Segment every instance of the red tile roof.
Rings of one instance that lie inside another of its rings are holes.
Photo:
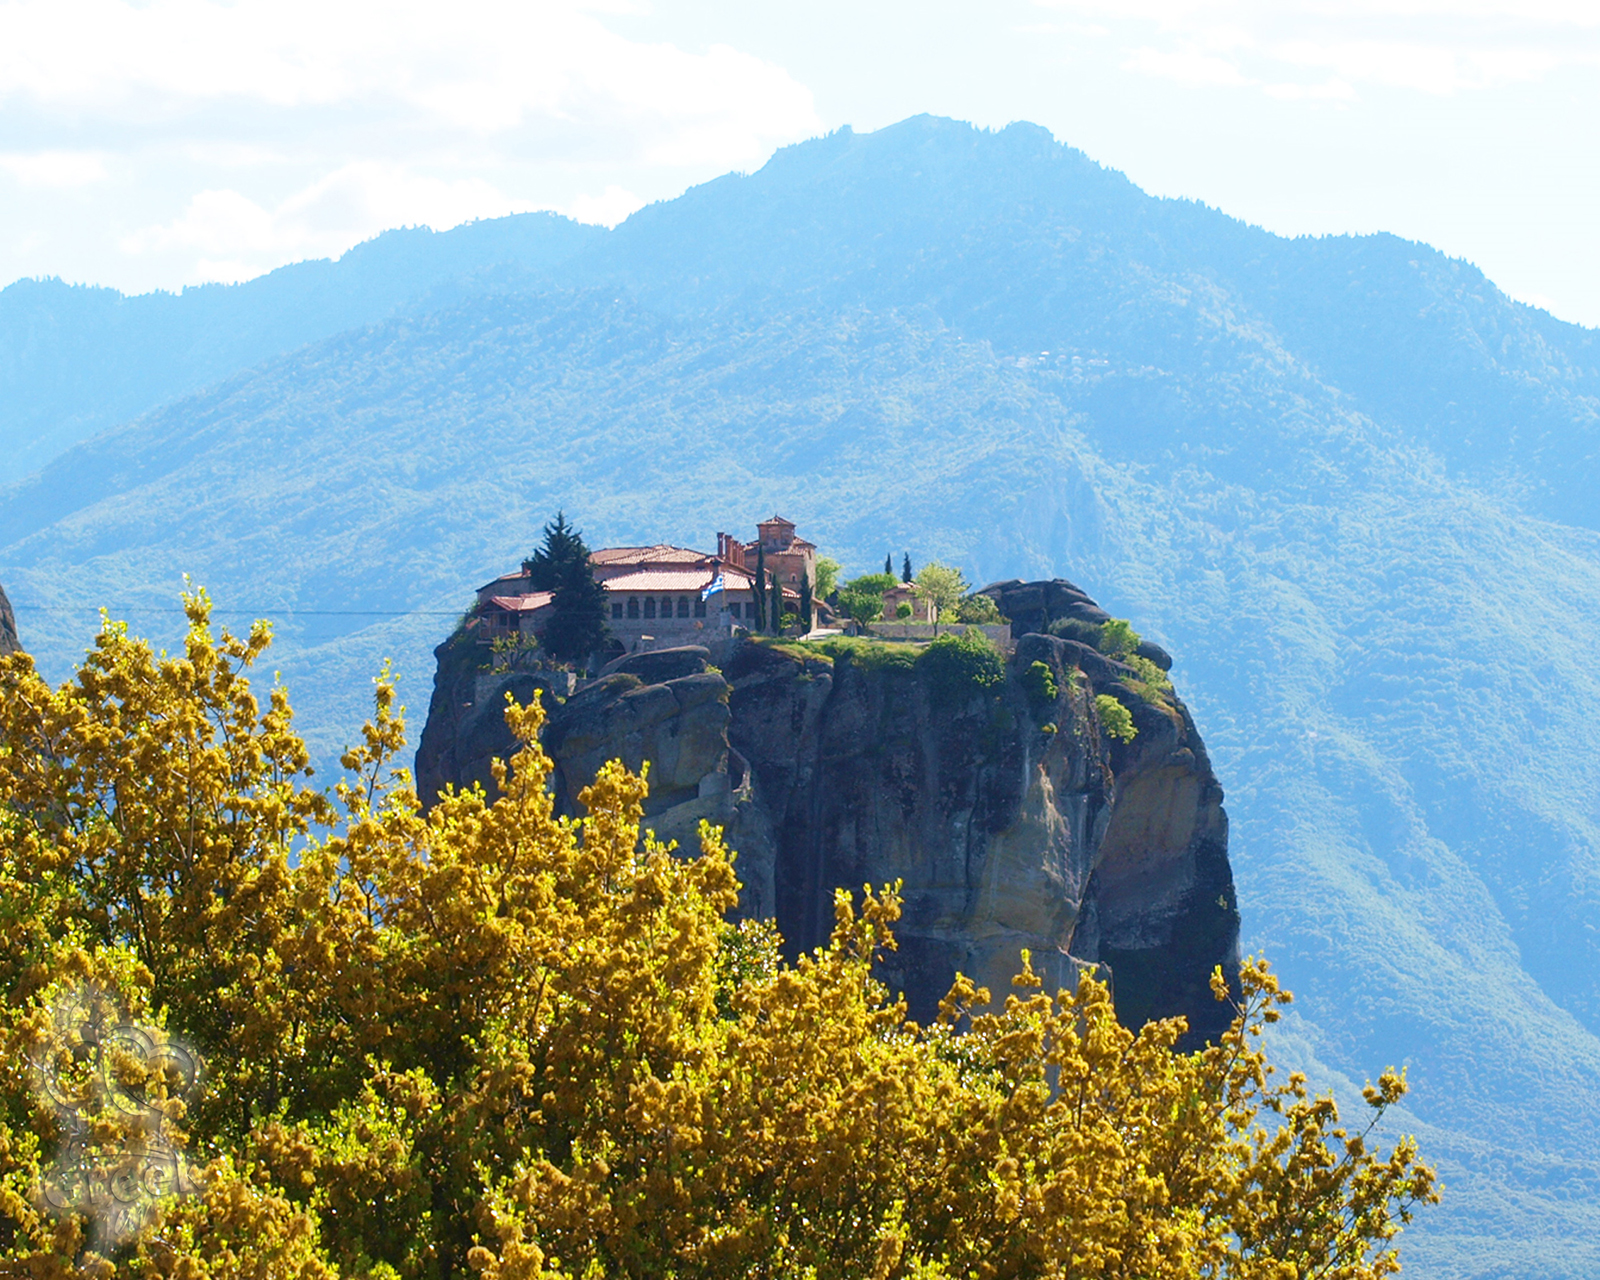
[[[603,548],[591,553],[591,564],[598,569],[650,565],[699,565],[712,557],[707,553],[691,549],[678,547],[668,544],[657,544],[649,547],[625,547]]]
[[[709,568],[678,569],[669,567],[642,569],[616,575],[601,581],[605,591],[628,593],[676,592],[680,593],[699,592],[709,584],[713,576]]]
[[[518,612],[531,612],[549,605],[553,599],[553,592],[535,592],[527,595],[509,596],[495,596],[490,598],[490,602],[506,610]]]

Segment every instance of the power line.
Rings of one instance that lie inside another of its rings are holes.
[[[286,608],[273,606],[258,608],[211,609],[211,616],[243,616],[258,618],[265,616],[388,617],[428,616],[433,617],[459,617],[462,610],[331,610]],[[114,616],[125,613],[185,615],[186,610],[177,607],[128,605],[114,606],[60,606],[13,602],[12,610],[60,614],[98,614],[102,609]]]

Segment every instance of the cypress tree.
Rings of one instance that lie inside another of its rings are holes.
[[[893,577],[894,571],[892,561],[892,553],[886,553],[885,567],[884,572],[886,576]]]
[[[902,576],[902,582],[907,583],[912,583],[914,579],[909,552],[905,552],[903,557]]]
[[[756,612],[754,629],[763,632],[767,630],[767,602],[766,595],[767,579],[764,562],[764,548],[758,546],[757,562],[752,597]]]
[[[776,634],[780,631],[783,612],[783,603],[782,586],[776,574],[771,577],[770,585],[769,626],[771,633]]]
[[[804,631],[809,632],[812,627],[813,604],[812,597],[812,585],[808,572],[803,568],[799,587],[800,603],[800,621]]]

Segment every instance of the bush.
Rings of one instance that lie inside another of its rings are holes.
[[[1130,711],[1114,696],[1106,694],[1096,695],[1095,703],[1102,730],[1108,735],[1125,743],[1132,741],[1137,732]]]
[[[1158,704],[1172,689],[1170,677],[1152,661],[1135,653],[1128,653],[1121,656],[1120,661],[1129,666],[1136,672],[1136,679],[1128,681],[1144,701]]]
[[[917,659],[917,668],[926,675],[931,688],[942,698],[958,700],[996,688],[1003,684],[1005,678],[1004,663],[998,651],[981,633],[968,636],[943,636],[929,644]]]
[[[956,611],[957,620],[962,623],[990,625],[997,625],[1004,621],[993,599],[987,595],[973,594],[964,597],[957,606]]]
[[[1102,629],[1100,625],[1073,618],[1063,618],[1052,622],[1048,629],[1050,635],[1074,641],[1098,648]]]
[[[1097,646],[1101,652],[1109,656],[1120,658],[1135,653],[1141,641],[1140,636],[1126,619],[1112,619],[1100,627]]]
[[[1059,696],[1059,688],[1050,665],[1042,661],[1034,661],[1022,677],[1022,683],[1030,698],[1039,703],[1053,704]]]
[[[833,660],[847,658],[855,666],[865,671],[895,670],[912,671],[921,650],[916,645],[890,642],[871,638],[838,636],[807,644],[803,647]]]
[[[903,600],[896,608],[896,620],[903,620],[911,617],[914,611],[910,603]]]

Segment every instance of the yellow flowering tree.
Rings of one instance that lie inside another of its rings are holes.
[[[733,854],[709,827],[693,857],[640,832],[647,780],[611,763],[584,793],[581,820],[553,815],[537,705],[506,710],[523,749],[497,773],[503,797],[452,793],[425,816],[394,757],[404,738],[388,680],[332,794],[316,790],[282,689],[260,704],[246,677],[270,637],[212,635],[206,598],[192,597],[185,651],[167,658],[108,623],[73,681],[52,689],[21,654],[0,660],[0,1272],[49,1277],[467,1277],[501,1280],[614,1277],[1379,1277],[1398,1269],[1391,1238],[1435,1186],[1409,1140],[1374,1150],[1370,1129],[1405,1090],[1389,1072],[1368,1090],[1368,1126],[1347,1132],[1332,1101],[1272,1072],[1258,1039],[1288,998],[1263,962],[1244,966],[1232,1029],[1203,1052],[1178,1054],[1179,1020],[1125,1030],[1093,975],[1054,995],[1026,968],[1002,1003],[959,979],[934,1026],[917,1026],[873,974],[899,912],[893,888],[839,895],[831,944],[788,966],[769,926],[726,921],[737,896]]]

